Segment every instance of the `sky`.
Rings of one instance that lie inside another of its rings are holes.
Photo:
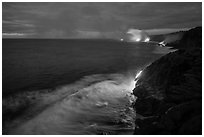
[[[60,2],[56,3],[50,2],[45,3],[38,2],[2,2],[2,34],[3,38],[106,38],[115,39],[123,37],[129,29],[136,29],[145,30],[152,34],[166,33],[194,27],[202,25],[202,3],[195,2],[187,3],[177,3],[173,2],[169,3],[165,2],[163,3],[153,2],[155,3],[147,2],[141,2],[143,3],[135,2],[108,3],[98,2],[92,3],[88,2],[82,3]]]

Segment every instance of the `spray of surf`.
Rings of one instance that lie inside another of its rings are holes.
[[[86,86],[78,86],[77,91],[72,94],[68,94],[69,90],[69,86],[64,86],[59,89],[55,91],[55,95],[46,95],[47,100],[51,99],[58,98],[56,102],[31,119],[18,126],[18,127],[10,131],[10,134],[73,134],[71,135],[78,134],[132,134],[134,130],[135,113],[131,105],[136,99],[132,94],[135,84],[135,77],[126,76],[122,74],[111,74],[109,75],[98,75],[88,76],[84,78],[82,83]],[[90,83],[88,84],[84,84],[84,82]],[[78,84],[81,82],[77,82]]]

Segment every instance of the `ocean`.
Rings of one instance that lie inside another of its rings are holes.
[[[152,62],[168,52],[168,50],[163,51],[163,48],[146,43],[138,43],[122,42],[114,40],[92,39],[3,39],[2,46],[2,83],[3,105],[3,126],[4,134],[132,134],[134,127],[135,112],[131,107],[131,102],[136,99],[131,94],[134,87],[136,73]]]

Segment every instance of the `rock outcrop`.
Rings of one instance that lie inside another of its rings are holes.
[[[202,49],[201,34],[202,28],[195,28],[185,33],[182,39],[174,45],[180,50],[168,54],[162,57],[158,60],[154,62],[149,66],[144,69],[136,84],[133,94],[139,99],[133,104],[137,114],[141,114],[144,118],[136,119],[136,123],[135,134],[147,134],[151,135],[156,134],[162,134],[167,135],[178,134],[182,135],[186,134],[189,135],[202,134]]]

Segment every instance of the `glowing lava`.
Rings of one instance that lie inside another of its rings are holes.
[[[129,29],[126,33],[128,37],[128,41],[133,42],[140,42],[140,41],[144,42],[146,39],[148,41],[149,40],[149,36],[148,35],[144,30],[134,29]]]
[[[142,72],[142,70],[138,72],[135,78],[136,79],[138,79],[138,76],[139,78]]]
[[[136,76],[134,80],[133,79],[130,85],[131,93],[133,93],[133,91],[137,82],[139,77],[141,76],[142,70],[140,71],[136,74]]]
[[[166,46],[165,42],[163,41],[159,43],[159,46],[164,47]]]
[[[138,42],[142,39],[139,38],[137,38],[136,41]]]
[[[145,39],[144,42],[149,42],[150,40],[149,36],[148,38]]]

